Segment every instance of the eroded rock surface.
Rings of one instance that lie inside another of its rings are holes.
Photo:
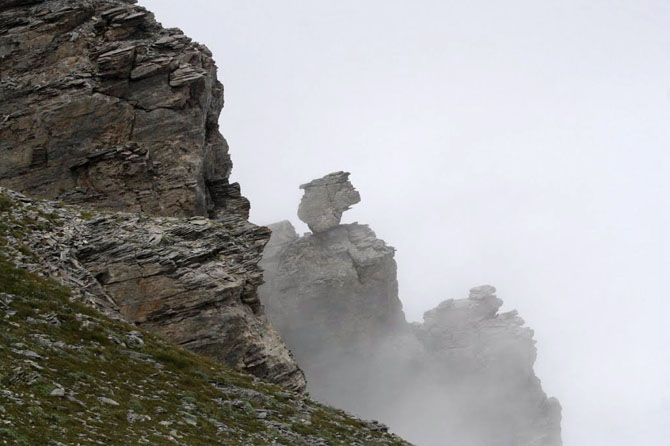
[[[215,64],[207,47],[193,42],[178,29],[162,29],[150,12],[128,0],[33,0],[0,4],[0,185],[32,195],[104,208],[172,216],[211,215],[234,212],[247,219],[249,203],[239,195],[239,187],[227,182],[232,165],[226,142],[218,131],[218,119],[223,103],[223,88],[217,79]]]
[[[242,196],[239,185],[227,181],[232,167],[227,144],[217,128],[224,94],[209,50],[175,29],[163,29],[150,12],[129,0],[17,0],[0,3],[0,185],[31,195],[113,212],[133,212],[142,214],[98,214],[90,221],[75,220],[53,246],[60,247],[49,267],[49,275],[63,268],[74,273],[65,281],[81,290],[84,298],[128,320],[161,333],[172,340],[234,366],[295,389],[304,388],[304,377],[264,315],[256,291],[263,278],[257,265],[270,232],[248,222],[249,202]],[[150,218],[146,214],[183,219]]]
[[[348,179],[350,173],[339,171],[299,186],[305,191],[299,206],[298,213],[299,218],[308,225],[314,233],[323,232],[339,225],[343,212],[349,209],[354,204],[360,202],[360,196]]]
[[[299,214],[314,232],[300,237],[288,221],[275,224],[261,264],[265,271],[266,281],[259,291],[269,317],[295,355],[306,374],[310,393],[317,398],[367,417],[373,417],[388,423],[392,429],[422,446],[556,446],[561,445],[560,426],[560,406],[554,398],[547,398],[533,370],[536,354],[533,333],[515,312],[498,313],[503,302],[495,294],[495,288],[488,285],[473,288],[468,299],[449,299],[425,314],[423,324],[406,324],[399,297],[394,251],[367,226],[358,224],[339,224],[342,212],[360,198],[344,173],[339,172],[308,183]],[[332,200],[341,190],[346,198]]]
[[[266,268],[267,284],[272,290],[264,301],[275,325],[290,345],[295,338],[296,353],[307,361],[310,356],[318,354],[328,355],[330,350],[349,345],[354,346],[369,345],[389,331],[404,324],[405,320],[397,295],[396,266],[393,256],[393,250],[382,241],[365,225],[350,224],[337,226],[328,231],[307,235],[300,238],[291,236],[282,251],[279,266],[275,271],[268,263],[272,260],[268,258],[261,266]],[[364,301],[359,300],[362,295],[369,297]],[[307,314],[312,317],[303,318]]]
[[[167,339],[192,350],[217,359],[224,363],[294,390],[302,390],[305,386],[304,376],[277,333],[268,322],[262,311],[256,291],[262,279],[262,272],[257,265],[268,233],[268,228],[245,225],[232,228],[202,217],[181,218],[149,217],[142,214],[92,212],[85,209],[32,200],[0,187],[0,197],[10,197],[12,201],[6,232],[10,245],[24,247],[17,251],[7,246],[3,247],[3,252],[10,249],[20,265],[58,280],[71,288],[80,300],[90,303],[107,314],[160,334]],[[29,232],[23,229],[28,224]]]
[[[69,263],[64,267],[53,253],[63,249],[61,259],[75,260],[62,242],[66,232],[75,231],[75,250],[97,243],[95,237],[117,223],[123,233],[128,224],[137,224],[145,244],[147,231],[159,237],[152,242],[163,246],[158,229],[186,234],[198,234],[216,245],[220,231],[196,220],[159,219],[137,222],[137,215],[117,215],[113,224],[107,215],[86,214],[84,219],[76,209],[32,202],[17,194],[6,194],[0,189],[0,408],[0,444],[10,446],[157,445],[212,446],[286,445],[302,446],[410,446],[380,423],[352,417],[340,410],[319,404],[303,393],[292,392],[247,374],[241,373],[180,348],[162,338],[123,321],[113,320],[92,308],[72,300],[72,291],[78,295],[88,289],[75,281],[84,270]],[[219,297],[199,295],[199,304],[205,312],[215,306],[228,313],[231,306],[242,312],[248,311],[223,284],[209,281],[218,291]],[[203,258],[209,249],[196,245],[197,260],[178,255],[161,264],[174,263],[175,272],[195,262],[209,265],[208,273],[215,274],[214,263]],[[60,279],[69,283],[69,288],[40,276],[50,266],[56,267],[52,277],[60,273]],[[87,238],[88,231],[99,226],[106,229],[94,232],[93,239]],[[179,236],[174,239],[177,254],[183,249]],[[226,258],[235,257],[229,250],[223,249]],[[143,255],[137,258],[141,264],[147,257]],[[202,273],[204,269],[197,267],[193,271]],[[156,304],[170,299],[155,299]]]
[[[412,328],[424,349],[427,366],[426,380],[417,392],[423,405],[440,408],[435,413],[427,414],[427,421],[442,424],[449,438],[457,444],[470,445],[561,445],[561,406],[556,398],[547,398],[533,369],[537,354],[533,333],[515,311],[498,313],[503,301],[495,295],[495,288],[489,285],[472,288],[467,299],[449,299],[424,314],[424,324],[414,324]],[[434,438],[415,428],[414,437],[427,443]]]

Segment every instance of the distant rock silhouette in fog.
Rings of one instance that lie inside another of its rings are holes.
[[[503,302],[495,296],[495,287],[487,285],[473,288],[467,299],[449,299],[424,314],[424,324],[406,322],[399,297],[394,251],[365,224],[340,224],[342,213],[360,201],[360,196],[348,179],[349,173],[337,172],[300,186],[305,191],[298,214],[313,232],[299,237],[288,220],[270,226],[273,232],[261,263],[265,271],[265,284],[258,290],[269,317],[306,373],[309,392],[318,399],[364,416],[383,420],[395,431],[422,446],[453,444],[460,446],[557,446],[562,444],[560,431],[561,409],[557,400],[546,396],[533,370],[536,354],[533,332],[515,312],[497,313]]]

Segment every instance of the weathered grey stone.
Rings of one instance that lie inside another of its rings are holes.
[[[290,224],[281,223],[270,226],[276,230],[261,267],[265,269],[266,284],[259,290],[272,321],[297,356],[303,367],[308,367],[310,357],[317,354],[326,356],[332,347],[336,350],[343,346],[359,346],[373,344],[390,331],[402,326],[406,321],[397,294],[396,265],[393,258],[394,250],[378,239],[368,226],[355,224],[337,226],[328,231],[297,238]]]
[[[406,324],[399,297],[393,249],[377,238],[367,225],[339,224],[342,209],[359,198],[344,173],[335,173],[302,186],[305,191],[299,216],[315,231],[300,238],[288,221],[270,225],[273,232],[261,262],[267,280],[259,292],[270,319],[284,338],[306,373],[310,393],[320,400],[388,423],[393,430],[424,446],[460,445],[475,446],[560,446],[561,409],[556,399],[546,397],[533,370],[536,353],[532,332],[514,312],[498,313],[503,303],[490,285],[474,287],[467,299],[449,299],[424,314],[424,324]],[[345,198],[331,200],[342,191]]]
[[[360,196],[348,179],[350,174],[346,172],[335,172],[300,186],[305,192],[301,201],[298,212],[299,218],[308,225],[314,233],[322,232],[339,225],[343,212],[349,209],[351,205],[360,202]]]
[[[249,202],[242,196],[239,185],[228,181],[232,167],[227,144],[217,127],[224,94],[209,50],[174,29],[163,29],[148,11],[129,0],[2,2],[0,15],[0,185],[39,197],[113,211],[136,212],[185,220],[153,220],[138,215],[94,219],[89,222],[74,218],[67,236],[51,234],[34,248],[45,256],[49,275],[57,274],[86,301],[127,320],[149,328],[185,346],[262,377],[298,390],[305,387],[304,377],[281,340],[265,318],[256,291],[263,277],[257,264],[270,232],[248,222]],[[129,337],[128,346],[137,346],[142,340]]]
[[[49,393],[49,396],[56,397],[64,397],[65,395],[65,390],[62,388],[59,387],[54,389]]]
[[[234,212],[248,213],[248,203],[239,193],[239,188],[228,183],[231,164],[227,145],[218,130],[218,119],[223,103],[223,89],[217,78],[216,67],[208,48],[193,42],[176,29],[163,29],[149,12],[130,1],[116,0],[3,2],[0,8],[0,179],[0,185],[36,196],[74,202],[107,209],[118,209],[170,216],[215,215]],[[115,149],[131,146],[138,157],[129,157]],[[101,164],[90,157],[97,153],[107,153]],[[209,166],[216,159],[217,167]]]
[[[119,403],[116,401],[112,399],[105,397],[99,397],[98,399],[101,403],[112,406],[119,406]]]
[[[206,74],[204,71],[197,70],[196,68],[188,65],[184,65],[170,74],[170,78],[169,85],[172,87],[179,87],[183,85],[189,84],[205,78]]]
[[[561,406],[555,398],[547,398],[533,369],[537,353],[533,333],[515,311],[497,313],[503,302],[495,294],[495,287],[485,285],[471,289],[468,299],[449,299],[424,314],[424,324],[413,324],[413,329],[424,348],[428,363],[427,380],[432,383],[432,390],[426,388],[422,397],[428,406],[441,406],[450,413],[455,412],[445,401],[450,398],[475,420],[471,423],[478,429],[465,429],[457,423],[445,422],[449,437],[458,442],[466,439],[473,444],[561,445]]]
[[[304,376],[278,334],[267,321],[257,295],[257,289],[262,281],[262,272],[258,265],[269,229],[249,224],[239,216],[233,215],[219,222],[202,217],[183,218],[149,217],[142,214],[112,213],[96,213],[43,201],[35,201],[0,187],[0,193],[12,200],[11,216],[16,221],[33,220],[46,226],[54,225],[43,217],[48,214],[58,221],[58,231],[34,231],[23,245],[35,254],[35,258],[23,256],[17,250],[12,257],[24,259],[26,268],[41,271],[70,287],[78,300],[92,304],[106,313],[155,332],[173,342],[265,379],[299,391],[305,388]],[[129,332],[125,339],[112,338],[115,343],[133,348],[144,344],[138,332]]]

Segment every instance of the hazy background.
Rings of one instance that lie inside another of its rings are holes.
[[[262,224],[288,218],[297,224],[298,185],[335,170],[348,170],[363,199],[344,219],[370,224],[380,237],[397,248],[401,297],[409,320],[416,320],[443,299],[465,297],[471,285],[494,284],[507,309],[517,308],[537,335],[539,354],[536,370],[547,392],[562,401],[565,446],[666,445],[670,436],[670,306],[664,279],[669,278],[670,106],[670,3],[666,1],[442,1],[340,0],[265,1],[141,0],[167,26],[177,26],[212,49],[226,90],[226,105],[221,122],[235,165],[233,176],[252,203],[252,220]]]

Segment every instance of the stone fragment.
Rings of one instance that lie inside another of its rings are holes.
[[[54,389],[50,392],[49,396],[56,397],[64,397],[65,395],[65,390],[62,388],[59,387]]]
[[[15,352],[17,353],[28,358],[39,360],[42,359],[42,356],[35,352],[30,350],[19,350]]]
[[[101,54],[98,58],[98,63],[99,75],[105,77],[115,77],[124,78],[130,76],[135,55],[135,46],[128,46]]]
[[[135,413],[133,410],[129,410],[127,414],[126,418],[129,424],[133,424],[137,422],[151,421],[151,417],[147,415],[139,414]]]
[[[99,401],[103,404],[109,405],[112,406],[119,406],[120,404],[116,401],[112,399],[105,397],[99,397],[98,400]]]
[[[175,71],[171,73],[169,79],[169,83],[171,87],[178,87],[195,82],[204,78],[205,74],[201,71],[194,67],[189,65],[181,67]]]
[[[130,347],[138,348],[143,346],[144,342],[141,336],[141,332],[133,331],[135,332],[130,332],[126,337],[125,343]]]
[[[299,186],[305,191],[299,206],[298,213],[299,218],[308,225],[311,230],[315,233],[323,232],[339,225],[343,212],[349,209],[354,204],[360,202],[360,196],[348,179],[350,173],[339,171]]]
[[[172,63],[172,59],[168,57],[159,57],[145,61],[135,67],[130,74],[130,79],[134,81],[149,77],[168,72],[170,70]]]

